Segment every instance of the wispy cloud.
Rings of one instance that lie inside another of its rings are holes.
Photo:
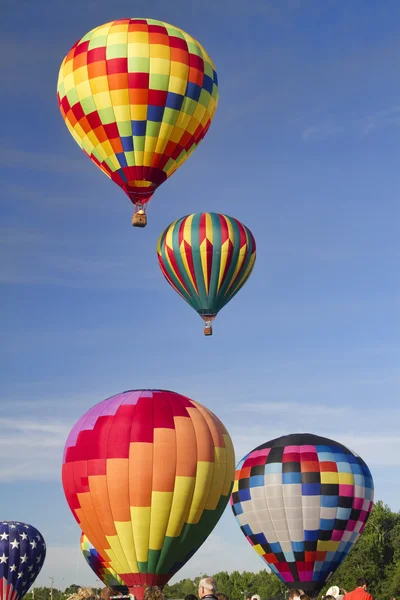
[[[84,288],[151,289],[163,284],[153,252],[144,254],[143,260],[135,262],[126,252],[122,244],[112,244],[113,256],[108,256],[104,247],[93,244],[90,232],[83,237],[75,239],[68,236],[59,236],[57,231],[45,230],[31,227],[0,227],[0,251],[3,256],[0,267],[0,284],[25,284],[38,285],[42,284],[66,287]],[[141,275],[134,278],[133,273]]]
[[[25,171],[28,170],[43,172],[76,174],[77,173],[87,173],[90,168],[90,161],[84,156],[80,156],[77,152],[77,158],[72,158],[65,155],[58,155],[51,153],[23,150],[9,147],[7,140],[0,139],[0,169],[10,169],[14,168],[19,169],[23,167]]]
[[[334,117],[331,117],[326,120],[308,126],[303,129],[301,134],[303,141],[307,142],[316,141],[320,141],[327,138],[332,138],[341,135],[366,136],[383,128],[394,127],[396,128],[400,126],[400,106],[394,106],[387,109],[378,111],[377,112],[358,119]]]
[[[0,467],[0,478],[5,482],[35,480],[54,480],[60,477],[60,469],[63,447],[70,428],[64,423],[57,420],[23,420],[7,418],[1,418],[0,423],[0,444],[2,460]]]
[[[339,441],[359,454],[372,467],[400,466],[400,439],[397,432],[397,425],[400,420],[400,409],[392,409],[388,419],[388,411],[381,407],[373,408],[335,404],[310,404],[299,402],[262,402],[238,404],[231,406],[232,413],[243,414],[241,422],[253,423],[251,434],[234,420],[229,429],[234,439],[237,452],[237,459],[258,445],[270,439],[296,432],[310,432]]]

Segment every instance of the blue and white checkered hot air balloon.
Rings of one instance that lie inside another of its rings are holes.
[[[30,525],[24,523],[13,521],[0,522],[0,600],[20,600],[28,591],[42,568],[46,554],[46,546],[43,537],[37,529]]]

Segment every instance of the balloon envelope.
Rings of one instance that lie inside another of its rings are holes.
[[[256,244],[251,231],[237,219],[219,213],[198,213],[183,217],[172,223],[161,235],[158,241],[157,251],[160,268],[165,278],[177,293],[207,322],[213,320],[218,313],[236,294],[247,281],[254,267],[256,256]]]
[[[164,585],[185,564],[207,537],[218,521],[229,499],[234,473],[234,453],[229,435],[220,420],[201,404],[173,392],[157,390],[138,390],[121,393],[98,404],[88,411],[73,428],[66,442],[63,467],[63,486],[68,503],[82,530],[99,553],[107,568],[111,568],[140,600],[147,585]]]
[[[364,528],[373,505],[373,479],[365,462],[345,446],[329,439],[310,434],[293,434],[270,441],[253,450],[242,459],[236,468],[235,481],[230,501],[233,512],[246,538],[275,574],[290,588],[299,588],[312,595],[316,594],[341,563],[358,539]]]
[[[82,533],[80,539],[80,546],[84,557],[86,561],[95,574],[107,587],[119,592],[126,594],[128,591],[121,578],[111,569],[106,567],[103,560],[97,550],[93,547],[84,533]]]
[[[179,28],[154,19],[127,18],[114,21],[93,29],[73,46],[62,62],[58,80],[58,100],[61,113],[73,138],[94,163],[125,192],[134,204],[143,209],[155,190],[182,165],[202,140],[209,128],[217,107],[218,97],[217,75],[212,61],[200,43]]]
[[[11,521],[0,522],[0,600],[19,600],[26,594],[41,570],[46,556],[46,546],[43,537],[37,529],[30,525],[21,522]]]

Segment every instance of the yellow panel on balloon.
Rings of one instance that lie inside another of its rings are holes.
[[[129,100],[126,101],[128,102],[124,105],[116,106],[113,107],[115,117],[115,121],[119,124],[121,122],[130,122],[131,118],[131,113],[129,104]],[[128,136],[132,134],[130,130]]]
[[[127,38],[127,33],[128,27],[125,25],[113,25],[112,33],[109,33],[107,37],[107,47],[114,45],[122,45],[126,46]]]
[[[165,534],[167,528],[170,515],[174,492],[153,492],[152,495],[150,533],[150,537],[149,548],[156,550],[161,550],[164,542]]]
[[[131,120],[145,121],[147,118],[147,104],[143,105],[139,104],[131,104],[130,107]]]
[[[170,71],[170,62],[168,59],[162,58],[155,58],[151,57],[150,60],[151,69],[156,73],[160,75],[169,75]]]
[[[118,536],[107,536],[107,540],[111,549],[107,550],[107,554],[110,558],[112,566],[116,559],[119,564],[123,570],[122,572],[127,573],[129,572],[129,565],[127,561],[124,553],[121,546]]]
[[[175,477],[175,485],[170,517],[167,532],[167,536],[172,537],[178,537],[180,534],[186,519],[189,512],[189,505],[195,485],[195,477],[179,476]]]
[[[348,485],[354,485],[354,476],[352,473],[340,472],[339,471],[338,476],[339,484]]]
[[[321,472],[320,475],[321,484],[338,484],[339,482],[338,473],[336,472]]]
[[[321,540],[318,540],[317,545],[317,552],[322,551],[332,552],[336,552],[339,545],[339,541],[335,541],[329,540],[325,541]]]
[[[168,88],[170,92],[176,93],[182,96],[184,96],[186,91],[187,81],[187,77],[180,77],[174,76],[173,72],[171,70],[171,74],[169,80],[169,84]],[[172,66],[175,63],[171,63]]]
[[[136,554],[135,549],[135,542],[133,538],[132,525],[130,521],[124,522],[116,522],[115,525],[122,549],[127,561],[129,565],[130,571],[134,572],[138,572],[138,567]]]
[[[264,553],[265,555],[265,551],[260,544],[257,544],[253,546],[253,547],[260,556],[261,554],[261,557]]]
[[[110,95],[114,111],[115,117],[116,115],[116,109],[123,107],[129,109],[129,93],[125,90],[111,90]]]
[[[225,479],[222,491],[222,496],[227,496],[230,492],[233,480],[233,476],[235,465],[235,457],[234,448],[230,437],[227,433],[223,433],[223,437],[226,449],[227,463],[226,470]]]
[[[103,92],[95,93],[93,94],[93,98],[96,105],[97,110],[100,110],[108,108],[111,106],[111,102],[110,93],[107,91],[101,91]]]
[[[221,495],[221,491],[225,480],[225,476],[227,465],[226,453],[226,449],[224,448],[215,447],[214,450],[215,457],[214,466],[214,474],[211,487],[208,498],[205,508],[209,510],[214,510],[217,506]]]
[[[204,510],[207,500],[209,490],[212,482],[214,471],[214,464],[206,461],[198,461],[197,467],[195,487],[190,510],[187,520],[187,522],[193,524],[198,523]]]
[[[131,517],[131,527],[134,532],[134,541],[137,561],[142,562],[147,562],[147,553],[149,546],[150,525],[151,515],[151,507],[130,507]]]

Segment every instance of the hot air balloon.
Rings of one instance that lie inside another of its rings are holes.
[[[218,313],[235,295],[247,281],[254,267],[256,256],[256,244],[251,231],[237,219],[219,213],[197,213],[180,218],[167,227],[158,240],[157,251],[160,268],[167,281],[205,321],[204,335],[212,335],[212,322]]]
[[[293,434],[276,439],[259,446],[244,457],[236,467],[235,481],[230,501],[233,512],[246,538],[275,574],[291,589],[300,588],[311,596],[316,596],[325,583],[341,563],[358,539],[364,528],[373,505],[373,479],[367,466],[361,458],[341,444],[329,439],[310,434]]]
[[[84,533],[82,533],[80,539],[80,545],[84,558],[95,574],[107,587],[117,592],[121,592],[124,594],[128,594],[128,589],[124,584],[121,578],[111,569],[106,567],[103,560],[97,550],[93,547]]]
[[[229,499],[234,473],[234,453],[231,440],[224,426],[215,415],[202,405],[174,392],[157,390],[138,390],[124,392],[101,402],[89,410],[75,425],[69,435],[65,447],[62,474],[64,491],[71,510],[81,529],[100,555],[107,569],[112,569],[138,599],[142,600],[145,587],[151,585],[163,586],[189,559],[206,539],[218,521]]]
[[[39,531],[33,526],[21,522],[13,521],[2,521],[0,527],[0,600],[19,600],[26,594],[41,570],[46,556],[46,546],[43,538]]]
[[[89,32],[74,45],[62,62],[58,80],[58,101],[62,115],[73,138],[92,161],[127,194],[135,207],[132,225],[140,227],[147,225],[146,207],[156,189],[181,166],[195,149],[208,131],[218,104],[218,83],[214,64],[200,43],[179,28],[154,19],[127,18],[114,21],[98,27]]]

